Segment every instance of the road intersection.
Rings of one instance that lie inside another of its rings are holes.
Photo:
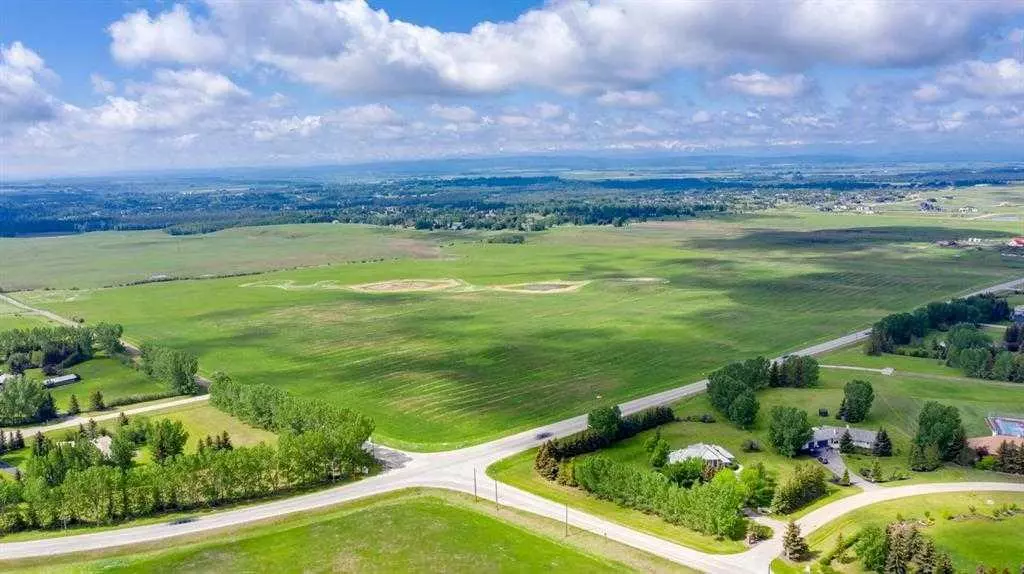
[[[568,519],[570,525],[703,572],[733,574],[767,572],[771,562],[781,551],[781,533],[745,552],[728,555],[707,554],[565,506],[511,486],[483,479],[483,471],[495,462],[537,446],[550,437],[559,437],[586,429],[586,415],[581,415],[479,445],[445,452],[419,453],[382,449],[381,457],[395,462],[385,471],[372,477],[309,494],[208,514],[182,524],[158,523],[70,536],[0,544],[0,560],[36,557],[113,548],[236,527],[407,488],[424,487],[447,489],[497,499],[498,504],[561,521]],[[921,494],[966,491],[1005,491],[1024,492],[1023,483],[958,483],[924,484],[869,490],[834,502],[810,513],[798,521],[805,534],[846,513],[877,502]],[[697,382],[626,402],[619,406],[626,415],[653,406],[668,405],[706,390],[707,380]],[[821,354],[864,340],[871,331],[863,330],[794,352],[803,355]],[[1023,278],[986,288],[976,293],[1014,289],[1024,284]],[[69,421],[63,424],[76,425],[78,421]]]

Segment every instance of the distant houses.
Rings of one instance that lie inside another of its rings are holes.
[[[843,433],[849,432],[855,448],[872,449],[878,434],[874,431],[847,427],[821,426],[813,428],[813,438],[803,446],[802,450],[811,452],[828,448],[838,449]]]
[[[727,450],[720,446],[712,444],[697,443],[669,453],[668,458],[668,463],[678,463],[689,459],[696,458],[703,460],[706,466],[717,468],[729,467],[735,465],[735,457]]]
[[[978,208],[970,205],[966,205],[958,208],[958,213],[963,214],[967,214],[978,213]]]

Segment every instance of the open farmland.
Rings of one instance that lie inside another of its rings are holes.
[[[161,231],[101,232],[75,235],[25,238],[0,238],[0,261],[4,262],[0,275],[0,289],[11,291],[46,287],[67,288],[88,288],[150,280],[155,277],[196,277],[258,272],[289,268],[396,258],[435,258],[441,255],[436,240],[431,235],[361,225],[288,225],[236,228],[208,234],[172,236]],[[0,306],[0,321],[5,312]]]
[[[369,414],[376,420],[379,440],[407,448],[437,450],[472,443],[582,412],[595,405],[635,397],[693,381],[729,360],[760,354],[773,355],[870,324],[884,314],[1024,275],[1024,261],[992,251],[943,249],[933,245],[935,240],[963,236],[999,238],[1012,234],[1012,223],[901,216],[844,216],[791,210],[760,217],[651,223],[621,228],[565,227],[530,236],[525,246],[455,240],[442,259],[413,259],[276,272],[258,276],[161,283],[114,289],[23,292],[16,297],[61,314],[122,323],[131,341],[151,340],[196,351],[204,371],[224,370],[239,380],[276,384],[296,394],[324,398]],[[573,290],[518,292],[495,287],[556,282],[588,282]],[[422,291],[404,289],[367,292],[349,288],[386,282],[450,286]]]
[[[25,574],[33,572],[210,572],[219,571],[328,572],[510,572],[533,571],[586,572],[692,572],[687,569],[579,531],[564,539],[559,523],[507,509],[497,514],[487,503],[473,503],[471,497],[442,491],[414,490],[380,496],[310,515],[293,517],[204,540],[179,541],[174,548],[158,547],[107,552],[113,556],[73,556],[6,564],[5,571]]]
[[[0,300],[0,331],[12,329],[22,329],[43,326],[47,323],[46,319],[9,304]]]

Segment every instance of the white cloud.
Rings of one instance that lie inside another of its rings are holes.
[[[937,75],[936,83],[945,88],[973,98],[1017,98],[1024,97],[1024,62],[1016,59],[1006,58],[1001,60],[990,62],[975,60],[967,61],[943,68]]]
[[[111,94],[116,91],[116,86],[113,82],[108,80],[101,75],[93,72],[90,76],[90,82],[95,93],[103,95]]]
[[[170,10],[152,19],[144,9],[128,15],[109,26],[108,31],[112,38],[111,53],[117,61],[130,64],[149,62],[200,64],[220,61],[226,56],[227,48],[223,38],[211,32],[205,22],[192,18],[187,9],[179,3]]]
[[[0,131],[6,131],[4,124],[30,123],[52,119],[58,114],[61,108],[61,103],[44,89],[43,83],[55,82],[56,76],[46,66],[44,60],[36,53],[19,42],[15,42],[9,46],[0,45],[0,120]]]
[[[402,119],[401,115],[388,105],[378,103],[349,107],[334,112],[326,117],[329,121],[350,126],[376,126],[401,123]]]
[[[268,141],[284,137],[308,137],[318,130],[323,126],[322,117],[317,115],[308,115],[304,117],[295,116],[273,120],[257,120],[252,122],[253,134],[254,139],[258,141]]]
[[[104,128],[119,130],[164,130],[181,128],[203,118],[228,110],[229,105],[242,103],[249,97],[249,93],[236,85],[226,76],[199,69],[185,70],[162,70],[154,72],[152,83],[130,84],[126,91],[128,97],[108,96],[105,104],[91,110],[92,123]]]
[[[428,110],[432,116],[451,122],[460,123],[465,123],[475,121],[478,116],[477,112],[469,106],[445,106],[437,104],[432,104]]]
[[[813,89],[813,83],[805,76],[801,74],[791,74],[774,76],[758,71],[754,71],[747,74],[737,73],[722,79],[719,84],[727,90],[748,96],[764,98],[792,99],[806,94]]]
[[[474,94],[503,92],[533,86],[567,93],[635,91],[677,70],[718,68],[725,64],[808,66],[821,62],[858,66],[911,66],[951,60],[983,44],[983,24],[1022,9],[1018,0],[948,3],[865,0],[776,0],[738,5],[730,2],[646,2],[638,0],[563,0],[529,11],[510,22],[482,22],[466,33],[448,32],[392,19],[385,11],[373,9],[363,0],[260,2],[209,1],[210,21],[193,19],[181,5],[152,19],[145,11],[132,14],[111,27],[114,56],[125,62],[153,61],[206,62],[225,57],[226,45],[236,46],[243,58],[276,68],[296,80],[342,93],[375,94]]]
[[[535,105],[536,115],[543,120],[550,120],[558,118],[564,115],[565,111],[562,106],[548,102],[542,102]]]
[[[608,91],[598,97],[596,101],[601,105],[617,107],[631,107],[638,108],[658,106],[661,102],[661,98],[659,94],[653,91],[641,90],[626,90],[622,91]]]

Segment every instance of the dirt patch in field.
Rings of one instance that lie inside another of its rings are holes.
[[[466,282],[456,279],[427,280],[423,279],[404,279],[349,286],[349,289],[366,293],[388,293],[440,291],[452,289],[459,287],[467,287]]]
[[[669,282],[669,280],[665,278],[655,277],[628,277],[626,278],[619,278],[611,279],[611,281],[620,283],[631,284],[664,284]]]
[[[517,284],[491,287],[495,290],[507,292],[538,294],[551,294],[573,292],[577,291],[591,281],[571,281],[553,280],[549,281]]]
[[[347,288],[333,280],[318,281],[310,284],[300,284],[293,280],[287,280],[271,281],[260,281],[240,284],[240,287],[246,288],[253,287],[268,287],[291,291],[318,290],[339,290]]]

